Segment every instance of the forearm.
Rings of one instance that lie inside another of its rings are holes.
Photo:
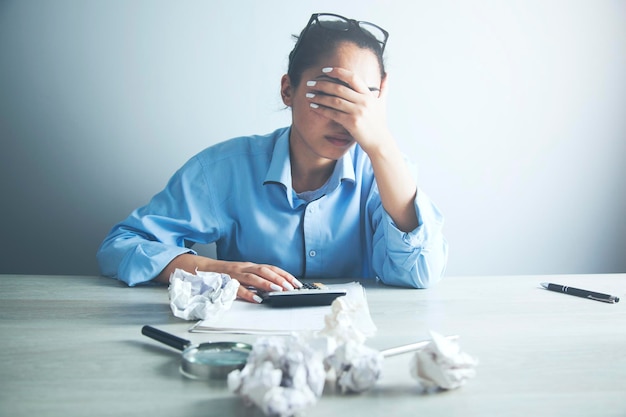
[[[226,262],[213,259],[206,257],[195,255],[190,253],[186,253],[175,257],[155,278],[153,281],[168,284],[171,275],[176,269],[180,269],[190,273],[195,274],[196,270],[201,271],[206,271],[223,273],[227,273]]]
[[[443,215],[424,192],[420,190],[414,202],[414,209],[419,215],[419,226],[408,234],[399,230],[386,211],[379,204],[371,223],[377,227],[372,230],[372,266],[377,277],[383,282],[390,285],[403,286],[417,288],[427,288],[441,279],[446,268],[448,249],[447,241],[442,233],[444,220]]]
[[[417,186],[404,158],[391,137],[382,148],[367,153],[371,161],[379,191],[382,205],[399,229],[404,232],[409,232],[419,226],[414,203],[417,191]]]

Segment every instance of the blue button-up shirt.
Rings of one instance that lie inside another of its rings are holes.
[[[370,160],[357,144],[338,162],[326,188],[326,194],[310,202],[300,199],[292,187],[289,142],[290,128],[283,128],[265,136],[240,137],[211,146],[193,157],[173,175],[164,190],[155,195],[148,204],[134,211],[124,221],[115,225],[100,247],[97,256],[102,274],[115,277],[132,286],[153,279],[178,255],[191,252],[194,243],[215,243],[217,257],[222,260],[251,262],[275,265],[300,278],[378,278],[387,284],[420,288],[427,287],[442,278],[447,259],[447,244],[441,232],[443,215],[420,189],[414,203],[419,226],[409,233],[400,231],[382,206]]]

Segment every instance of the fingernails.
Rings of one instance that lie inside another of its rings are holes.
[[[258,303],[262,303],[263,299],[259,296],[255,294],[254,296],[253,294],[253,300]]]
[[[315,103],[310,103],[310,107],[315,109],[319,108],[319,105]]]
[[[322,71],[323,73],[327,73],[332,72],[333,68],[331,67],[326,67],[322,69]]]
[[[311,93],[307,93],[304,95],[308,98],[314,98],[315,96],[315,94]]]
[[[283,287],[288,290],[294,290],[294,288],[288,281],[284,281],[283,283]]]
[[[314,86],[318,83],[315,81],[307,81],[306,85],[310,87]]]
[[[283,288],[276,284],[272,283],[271,282],[270,287],[273,291],[283,291]]]
[[[294,283],[298,288],[302,288],[303,284],[298,280],[294,278]]]

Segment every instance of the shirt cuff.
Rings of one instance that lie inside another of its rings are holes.
[[[145,242],[147,243],[138,244],[131,253],[126,255],[119,268],[118,279],[132,286],[148,282],[156,278],[171,261],[178,256],[187,253],[196,254],[196,252],[188,248],[173,246],[168,246],[158,242]]]
[[[403,268],[408,270],[414,266],[421,251],[427,245],[431,237],[439,235],[443,226],[443,215],[426,194],[419,190],[414,201],[414,206],[418,221],[418,226],[413,230],[409,232],[403,232],[398,228],[389,214],[383,210],[387,228],[386,233],[389,251],[398,255],[404,255]]]

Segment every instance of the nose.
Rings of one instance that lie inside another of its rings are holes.
[[[333,120],[330,120],[330,127],[339,132],[342,133],[348,134],[348,132],[342,125],[337,122]]]

